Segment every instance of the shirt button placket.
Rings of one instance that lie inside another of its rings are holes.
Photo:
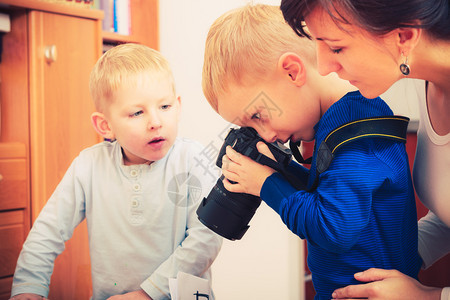
[[[130,202],[130,220],[131,224],[136,225],[142,224],[144,219],[143,215],[143,211],[141,205],[142,196],[141,193],[142,187],[141,189],[141,184],[137,181],[140,173],[139,170],[135,169],[131,169],[130,171],[130,175],[133,180],[132,186],[133,194],[131,197]]]

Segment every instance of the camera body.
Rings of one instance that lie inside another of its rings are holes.
[[[218,180],[207,197],[203,199],[197,210],[197,214],[200,221],[206,226],[216,233],[230,240],[241,239],[250,226],[248,224],[255,213],[261,202],[260,198],[256,196],[243,193],[232,193],[225,189],[222,182],[223,176],[218,179]],[[249,127],[243,127],[238,129],[230,129],[219,152],[216,165],[221,168],[222,166],[222,158],[226,153],[226,147],[230,145],[233,149],[259,163],[270,166],[275,169],[285,169],[292,159],[292,154],[290,149],[278,143],[267,143],[259,136],[255,130]],[[261,141],[268,146],[276,161],[276,162],[265,156],[258,151],[256,144]]]
[[[291,150],[279,143],[268,143],[262,139],[254,129],[250,127],[242,127],[237,129],[232,128],[227,135],[219,152],[216,164],[220,169],[222,166],[222,158],[226,153],[226,147],[231,146],[235,151],[248,157],[257,162],[264,164],[260,159],[264,156],[257,150],[256,144],[261,141],[266,144],[273,155],[277,163],[286,166],[290,163],[292,156]]]

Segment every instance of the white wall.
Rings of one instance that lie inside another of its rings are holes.
[[[225,240],[220,254],[213,266],[213,287],[217,300],[270,299],[303,299],[303,247],[300,239],[285,228],[279,216],[266,205],[262,204],[250,224],[250,228],[242,240],[233,242]],[[182,98],[183,112],[180,127],[180,135],[198,140],[206,146],[212,144],[219,148],[223,142],[223,133],[229,126],[210,107],[203,95],[201,87],[201,74],[203,62],[204,45],[209,28],[213,21],[228,10],[247,4],[246,0],[196,0],[192,1],[170,0],[160,0],[160,50],[170,62],[174,73],[178,93]],[[258,2],[279,6],[280,0]]]
[[[410,122],[408,127],[408,131],[417,131],[418,127],[419,119],[419,100],[418,96],[417,89],[423,89],[424,81],[416,79],[405,78],[395,83],[391,88],[381,95],[381,98],[385,100],[395,114],[405,116],[410,118]]]

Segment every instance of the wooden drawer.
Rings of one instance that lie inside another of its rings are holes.
[[[23,243],[25,239],[24,232],[24,210],[17,210],[0,213],[0,254],[0,278],[13,275],[18,257],[22,248]]]
[[[27,167],[27,163],[25,145],[18,143],[0,143],[0,210],[7,210],[25,208],[27,205],[28,194]]]

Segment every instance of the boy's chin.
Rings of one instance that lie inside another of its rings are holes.
[[[291,135],[287,141],[286,140],[286,144],[288,142],[297,143],[302,141],[300,138],[296,137],[293,135]]]
[[[163,159],[167,154],[173,145],[173,143],[169,143],[166,139],[165,145],[157,149],[154,149],[151,154],[147,156],[149,162],[154,162]]]
[[[149,158],[148,161],[150,164],[156,161],[158,161],[164,158],[167,154],[169,149],[167,149],[167,150],[159,152],[160,153],[155,153],[155,154],[148,157]]]

